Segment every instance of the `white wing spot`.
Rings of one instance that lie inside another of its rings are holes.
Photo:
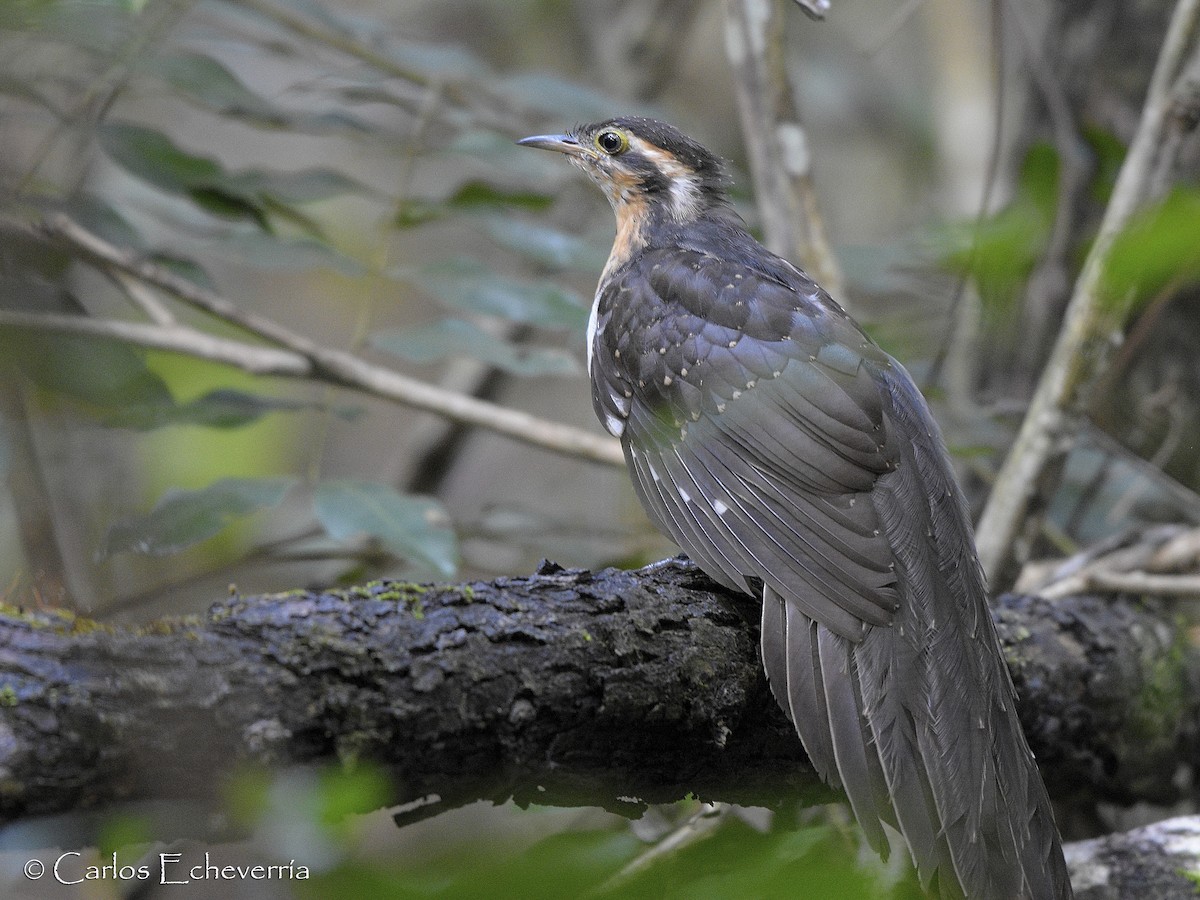
[[[660,476],[651,464],[649,469],[653,479],[656,482],[660,482],[661,480]]]
[[[685,489],[680,488],[679,491],[680,496],[685,503],[691,503],[692,499]]]
[[[625,423],[623,419],[611,413],[605,412],[605,425],[610,434],[616,437],[621,437],[625,428]]]
[[[663,381],[664,386],[670,386],[672,383],[672,379],[670,375],[664,376]]]
[[[728,511],[729,507],[725,503],[718,499],[714,500],[713,507],[718,516],[724,516]]]

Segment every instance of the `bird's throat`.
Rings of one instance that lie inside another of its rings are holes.
[[[644,196],[635,194],[627,197],[614,199],[613,206],[616,217],[616,232],[608,260],[601,276],[602,283],[621,267],[647,246],[648,227],[651,214],[651,206]]]

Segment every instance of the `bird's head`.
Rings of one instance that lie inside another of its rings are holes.
[[[563,153],[602,188],[620,219],[629,215],[656,214],[683,225],[705,214],[725,209],[727,180],[722,160],[672,126],[645,117],[621,117],[598,123],[580,126],[565,134],[536,135],[519,140],[519,144]]]

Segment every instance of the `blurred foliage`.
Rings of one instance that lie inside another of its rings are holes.
[[[1059,172],[1059,160],[1056,150],[1047,143],[1037,143],[1028,149],[1019,167],[1012,199],[1004,207],[974,226],[962,225],[950,230],[949,239],[951,248],[941,262],[950,271],[971,277],[978,290],[986,314],[993,325],[1016,322],[1014,311],[1021,299],[1025,283],[1044,250],[1054,218]]]
[[[1109,303],[1124,305],[1131,296],[1134,302],[1130,305],[1135,311],[1167,288],[1175,289],[1200,280],[1200,188],[1177,187],[1162,200],[1139,213],[1131,224],[1115,239],[1105,277],[1102,294]]]
[[[453,576],[458,564],[457,544],[446,513],[440,504],[430,499],[402,495],[386,485],[366,481],[339,480],[322,482],[315,488],[314,507],[317,518],[331,537],[342,540],[361,534],[369,535],[398,556],[409,559],[421,570],[433,569],[441,577]]]
[[[512,138],[544,110],[559,116],[597,115],[614,104],[597,90],[544,73],[498,74],[467,48],[408,40],[381,17],[328,2],[22,0],[4,4],[0,17],[0,96],[8,123],[27,143],[5,163],[21,217],[61,212],[104,238],[212,291],[263,272],[289,279],[351,279],[348,296],[370,298],[358,308],[357,339],[414,365],[435,365],[455,357],[473,357],[509,377],[580,375],[577,355],[562,349],[565,330],[574,343],[583,332],[587,301],[549,276],[562,269],[599,267],[606,238],[586,239],[531,218],[552,204],[560,168],[513,145]],[[343,555],[352,573],[364,542],[402,573],[452,576],[459,562],[457,541],[444,509],[433,499],[407,496],[405,485],[322,478],[320,437],[331,419],[352,414],[265,378],[230,377],[199,392],[187,366],[172,366],[169,383],[151,354],[111,340],[8,330],[0,342],[44,412],[68,413],[129,437],[134,454],[185,445],[210,475],[201,485],[185,457],[145,459],[168,488],[150,504],[132,495],[92,510],[93,556],[112,571],[120,557],[139,556],[144,577],[167,582],[175,573],[162,557],[204,543],[215,571],[254,551],[253,543],[209,540],[251,516],[268,532],[290,531],[301,543],[324,531],[331,562]],[[122,286],[92,278],[92,261],[40,250],[7,270],[1,305],[30,312],[141,318]],[[491,238],[493,253],[400,263],[395,238],[449,224],[475,228]],[[376,326],[383,297],[407,300],[442,303],[452,318],[401,329]],[[234,458],[222,436],[282,415],[290,418],[252,466]],[[399,179],[381,180],[362,164],[363,152],[383,158]],[[299,484],[297,500],[277,509],[285,487]],[[180,433],[179,441],[150,440],[151,432]],[[280,136],[301,152],[278,154]],[[236,295],[233,300],[254,310],[256,298]],[[308,508],[307,522],[295,520],[297,502]],[[288,442],[308,447],[300,454],[285,451]]]
[[[295,480],[288,478],[255,479],[225,478],[197,491],[171,490],[165,493],[153,510],[147,515],[115,524],[109,531],[102,551],[106,555],[131,551],[156,555],[171,554],[217,534],[232,520],[278,504]]]
[[[763,835],[733,817],[722,823],[715,834],[677,852],[666,854],[631,876],[621,877],[622,869],[650,848],[624,826],[552,834],[517,855],[508,848],[483,845],[425,861],[418,870],[405,871],[353,862],[319,873],[309,884],[296,883],[303,897],[366,896],[405,898],[472,898],[519,897],[531,900],[558,900],[565,897],[628,898],[644,897],[725,900],[736,897],[789,898],[797,896],[836,897],[846,900],[881,900],[891,895],[881,889],[875,878],[856,867],[853,849],[843,836],[827,826],[775,828]]]
[[[581,370],[575,356],[559,348],[532,348],[509,344],[476,324],[462,320],[446,319],[430,325],[401,331],[383,330],[375,333],[371,341],[382,349],[413,362],[426,363],[452,356],[477,359],[510,374],[523,375],[576,374]]]
[[[607,814],[576,816],[574,825],[564,828],[560,809],[506,805],[497,810],[482,802],[488,822],[508,822],[508,827],[456,832],[446,845],[405,840],[425,824],[410,825],[393,836],[398,845],[394,851],[366,851],[368,820],[357,817],[385,805],[392,789],[386,775],[371,765],[272,775],[259,771],[243,771],[226,792],[232,821],[251,834],[254,847],[313,866],[312,878],[288,884],[296,897],[369,896],[383,898],[474,898],[515,897],[551,900],[568,897],[623,898],[792,898],[798,895],[856,900],[913,900],[920,896],[913,875],[902,866],[888,873],[872,859],[864,866],[859,860],[860,835],[855,829],[799,822],[784,813],[741,816],[735,809],[727,812],[702,838],[666,854],[657,847],[701,810],[701,804],[690,800],[654,811],[656,826],[636,828],[622,818]],[[470,807],[447,814],[461,825],[475,818]]]

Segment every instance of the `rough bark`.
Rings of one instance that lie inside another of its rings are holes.
[[[819,788],[786,721],[769,696],[757,659],[757,603],[719,589],[685,561],[674,560],[634,572],[562,570],[548,563],[534,576],[460,585],[424,586],[385,581],[341,592],[233,596],[214,605],[204,619],[158,623],[140,630],[114,629],[55,613],[8,610],[0,618],[0,821],[142,797],[205,797],[238,759],[272,764],[371,758],[395,775],[398,804],[435,793],[441,799],[417,816],[479,798],[598,804],[635,814],[644,802],[673,800],[692,792],[708,799],[772,805]],[[1170,802],[1180,797],[1178,770],[1196,759],[1199,657],[1170,617],[1143,603],[1078,597],[1056,601],[1007,595],[994,613],[1021,696],[1021,714],[1053,795],[1060,800]]]
[[[1126,832],[1067,845],[1065,849],[1077,900],[1118,900],[1123,897],[1141,900],[1174,900],[1197,895],[1197,874],[1200,870],[1200,817],[1191,816],[1166,820]]]

